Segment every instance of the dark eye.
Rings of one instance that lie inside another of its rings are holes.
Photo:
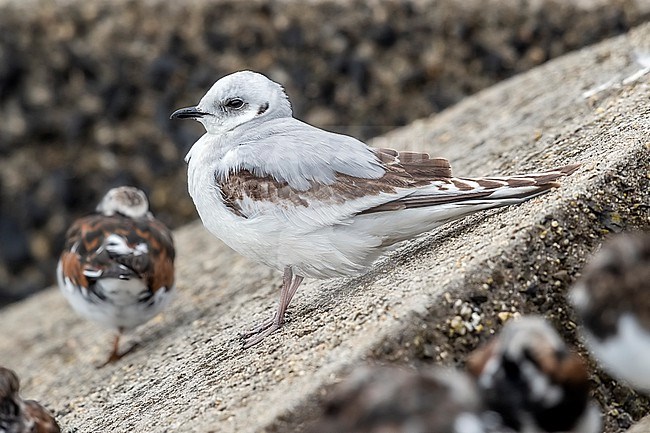
[[[234,98],[229,100],[225,103],[226,108],[227,107],[233,109],[241,109],[244,105],[244,101],[238,98]]]

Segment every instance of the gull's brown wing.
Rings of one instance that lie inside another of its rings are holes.
[[[556,180],[575,171],[579,165],[571,165],[540,173],[507,177],[461,178],[453,177],[449,161],[443,158],[431,158],[427,153],[409,152],[400,152],[390,149],[372,149],[385,170],[385,174],[377,179],[355,177],[338,173],[334,183],[326,184],[313,182],[308,190],[302,191],[290,187],[287,182],[277,180],[269,176],[258,176],[247,170],[234,171],[224,180],[215,179],[227,207],[238,216],[248,218],[252,213],[247,203],[272,203],[282,207],[308,207],[321,204],[328,205],[340,204],[353,200],[382,195],[386,198],[378,204],[374,202],[365,209],[361,209],[356,213],[363,214],[423,207],[488,198],[496,192],[510,189],[509,198],[524,198],[557,186]]]

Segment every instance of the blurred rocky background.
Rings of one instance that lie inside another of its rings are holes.
[[[650,18],[649,0],[516,0],[310,1],[271,1],[205,0],[189,2],[119,0],[115,1],[0,1],[0,306],[54,283],[54,270],[65,230],[73,219],[89,212],[107,189],[120,184],[136,184],[149,194],[154,214],[174,228],[197,217],[186,191],[185,164],[181,161],[190,144],[202,133],[201,125],[167,120],[173,109],[195,104],[218,77],[240,69],[255,69],[286,85],[296,116],[316,125],[366,139],[444,109],[468,95],[564,53],[623,32]]]

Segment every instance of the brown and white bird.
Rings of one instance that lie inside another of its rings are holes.
[[[481,348],[472,353],[467,362],[468,370],[476,377],[479,389],[488,407],[501,415],[505,425],[520,433],[562,432],[581,433],[600,433],[601,415],[595,404],[590,400],[588,374],[585,365],[579,356],[568,347],[554,329],[541,317],[529,316],[508,322],[499,334]]]
[[[583,271],[583,275],[571,290],[570,298],[583,325],[580,329],[585,336],[588,347],[609,373],[638,390],[650,395],[650,233],[638,232],[631,232],[615,236],[607,241],[596,255],[589,262]]]
[[[449,162],[443,158],[431,158],[428,154],[372,148],[351,137],[333,133],[311,126],[292,117],[291,105],[283,88],[263,75],[248,71],[241,71],[219,79],[196,106],[175,111],[170,117],[195,119],[204,125],[206,132],[192,147],[187,155],[189,191],[201,219],[208,230],[240,254],[283,272],[283,283],[277,309],[273,316],[244,336],[244,347],[252,346],[282,326],[288,305],[305,277],[325,279],[362,273],[393,244],[410,239],[449,222],[482,210],[520,203],[556,187],[559,179],[574,172],[579,165],[569,165],[542,172],[504,177],[463,178],[453,176]]]
[[[479,433],[496,432],[503,433],[510,430],[496,428],[499,419],[484,411],[482,403],[472,378],[462,372],[440,368],[430,368],[418,372],[396,367],[368,367],[364,366],[354,370],[351,375],[336,386],[325,402],[324,413],[306,429],[311,433],[405,433]]]
[[[37,402],[33,400],[23,400],[19,394],[19,380],[14,371],[0,366],[0,433],[60,433],[60,428],[50,412]]]
[[[171,232],[163,223],[154,218],[150,212],[147,198],[143,191],[133,187],[124,186],[109,190],[96,209],[96,213],[76,220],[67,232],[65,245],[57,267],[57,276],[60,289],[74,310],[85,318],[118,330],[111,354],[102,366],[119,359],[134,347],[124,352],[119,352],[119,340],[122,333],[146,322],[159,313],[169,303],[174,291],[174,265],[175,251]]]

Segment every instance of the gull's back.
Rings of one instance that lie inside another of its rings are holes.
[[[253,128],[246,124],[238,128],[228,138],[232,146],[223,159],[230,163],[230,170],[239,169],[247,170],[260,177],[270,176],[279,181],[286,181],[291,188],[306,192],[314,183],[330,185],[336,181],[337,173],[360,178],[376,179],[384,176],[385,170],[371,149],[360,141],[352,137],[322,130],[291,117],[284,117],[261,122]]]

